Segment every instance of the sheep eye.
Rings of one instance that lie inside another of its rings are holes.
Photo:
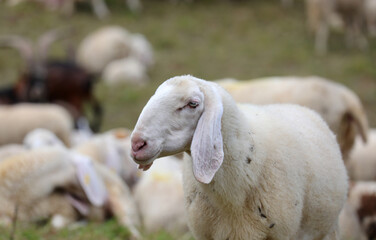
[[[198,102],[194,102],[192,101],[188,103],[188,106],[191,108],[195,108],[200,104]]]

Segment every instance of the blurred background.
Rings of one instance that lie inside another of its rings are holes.
[[[309,24],[305,1],[299,0],[288,2],[277,0],[148,0],[136,1],[106,0],[107,9],[99,7],[100,10],[94,11],[89,1],[76,1],[74,8],[63,4],[69,0],[0,0],[0,38],[0,43],[4,46],[0,50],[0,88],[5,89],[16,86],[23,74],[30,72],[31,67],[38,70],[39,65],[34,63],[40,56],[28,58],[21,51],[29,52],[22,41],[13,37],[16,35],[38,45],[38,39],[50,31],[57,30],[59,36],[47,44],[46,55],[41,64],[46,64],[47,59],[72,62],[76,63],[93,78],[92,94],[102,106],[103,118],[96,130],[100,132],[119,127],[133,128],[143,107],[159,85],[168,78],[178,75],[189,74],[208,80],[231,78],[246,80],[270,76],[304,76],[317,75],[343,84],[354,91],[360,98],[366,110],[370,127],[376,127],[376,39],[372,38],[371,30],[366,29],[363,38],[352,40],[347,37],[345,23],[337,22],[333,20],[335,27],[331,28],[326,47],[319,43],[318,36]],[[68,239],[109,239],[127,239],[127,231],[117,225],[115,220],[98,225],[90,225],[83,229],[57,232],[48,228],[27,229],[19,233],[19,239]],[[141,50],[132,54],[132,48],[118,40],[121,44],[116,46],[114,56],[104,61],[103,66],[91,68],[88,62],[102,59],[101,49],[112,46],[111,40],[102,39],[91,48],[82,50],[87,43],[84,39],[102,28],[113,26],[130,41],[130,36],[139,36],[143,39],[139,45]],[[126,61],[121,69],[130,69],[125,73],[112,73],[104,68],[111,62],[132,55],[138,62]],[[82,107],[89,120],[93,117],[86,102]],[[149,239],[170,239],[169,235],[161,233]],[[42,67],[41,74],[45,74],[46,68]]]

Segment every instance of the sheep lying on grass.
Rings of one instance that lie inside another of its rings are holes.
[[[83,157],[65,150],[65,149],[58,147],[48,149],[44,148],[26,152],[22,154],[15,155],[5,160],[0,163],[0,201],[1,203],[0,208],[1,222],[4,224],[10,224],[16,212],[19,220],[24,221],[31,221],[42,217],[45,218],[52,217],[44,214],[52,214],[54,210],[59,210],[56,214],[61,214],[65,212],[71,213],[71,211],[65,209],[53,208],[46,210],[46,204],[50,206],[58,202],[67,205],[67,201],[62,199],[50,198],[52,194],[60,194],[60,198],[69,196],[73,199],[78,196],[81,197],[75,202],[85,199],[95,206],[102,206],[105,202],[107,198],[107,193],[102,181],[98,176],[88,160]],[[40,208],[34,208],[34,205],[41,206],[45,206]],[[40,213],[37,209],[41,209]],[[88,177],[91,180],[87,181]]]
[[[269,77],[246,81],[227,80],[217,82],[230,93],[237,102],[257,104],[288,103],[298,104],[309,108],[320,114],[322,118],[326,121],[330,128],[336,135],[344,159],[347,159],[353,145],[356,136],[360,135],[364,143],[367,141],[368,124],[364,108],[359,98],[354,92],[342,85],[316,76],[309,77]]]
[[[93,162],[87,157],[61,147],[50,147],[37,149],[13,156],[0,163],[0,224],[10,225],[16,213],[18,221],[27,222],[50,219],[53,227],[60,228],[82,219],[104,221],[110,213],[116,218],[120,225],[127,227],[130,231],[133,237],[138,238],[140,235],[137,229],[140,221],[135,203],[128,187],[113,171],[103,165]]]
[[[70,135],[73,128],[73,122],[72,118],[64,108],[60,106],[51,104],[25,104],[5,105],[0,106],[0,119],[2,119],[2,124],[0,124],[0,145],[15,143],[22,143],[23,140],[27,133],[37,128],[44,128],[54,133],[65,145],[70,146]]]
[[[93,137],[89,140],[75,147],[74,150],[75,151],[88,156],[95,161],[103,164],[110,168],[114,172],[118,173],[125,181],[131,188],[137,181],[139,179],[137,166],[132,160],[130,156],[130,138],[129,140],[130,131],[126,129],[114,129],[99,135]]]
[[[157,157],[169,155],[185,151],[191,156],[184,161],[183,179],[188,223],[195,239],[307,239],[337,239],[337,230],[338,216],[345,202],[348,184],[346,172],[335,137],[324,122],[315,112],[297,105],[273,105],[265,106],[243,105],[239,108],[229,94],[216,84],[187,75],[169,79],[158,88],[141,113],[132,135],[132,157],[146,171]]]

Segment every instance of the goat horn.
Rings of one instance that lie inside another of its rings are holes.
[[[33,47],[32,44],[29,39],[14,35],[8,35],[4,36],[0,36],[0,47],[6,48],[5,47],[17,49],[19,52],[22,58],[27,64],[29,67],[31,63],[32,63],[34,55]]]
[[[54,29],[49,31],[45,33],[38,39],[37,44],[37,51],[39,59],[39,61],[43,61],[42,62],[46,60],[48,52],[52,44],[60,38],[64,37],[68,34],[60,28],[58,29]]]

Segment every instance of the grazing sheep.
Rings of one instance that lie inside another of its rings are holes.
[[[368,134],[369,138],[368,144],[363,144],[359,138],[356,139],[354,148],[350,154],[349,160],[347,161],[346,165],[350,179],[356,181],[376,181],[376,129],[372,129]]]
[[[111,86],[116,86],[123,83],[127,83],[136,85],[141,86],[146,84],[150,80],[147,74],[147,70],[144,64],[143,64],[138,60],[132,57],[127,57],[122,59],[112,61],[104,69],[102,78],[104,79],[105,83]]]
[[[342,85],[325,79],[320,77],[312,76],[308,77],[272,77],[243,81],[229,80],[217,82],[230,93],[237,102],[257,104],[286,103],[292,103],[301,105],[309,108],[320,114],[322,118],[326,121],[330,128],[337,136],[337,140],[340,146],[343,157],[346,160],[351,149],[358,134],[361,136],[364,143],[367,141],[367,135],[368,125],[365,111],[359,98],[354,92]]]
[[[0,119],[2,120],[2,124],[0,124],[0,145],[15,143],[22,143],[23,140],[27,133],[37,128],[44,128],[54,133],[65,145],[70,146],[70,134],[73,128],[73,122],[72,118],[64,108],[60,106],[52,104],[28,104],[7,105],[0,105]]]
[[[340,231],[341,239],[346,240],[367,240],[376,239],[376,182],[360,182],[353,182],[350,186],[349,194],[348,199],[343,210],[340,215],[339,227]]]
[[[68,201],[77,203],[81,201],[88,201],[94,206],[103,206],[106,200],[107,196],[105,185],[95,171],[89,159],[60,147],[38,149],[13,156],[5,160],[0,163],[0,215],[2,224],[10,224],[16,212],[19,220],[24,221],[31,221],[42,217],[45,218],[55,210],[59,210],[56,214],[61,214],[65,212],[71,213],[71,209],[52,207],[57,202],[66,206],[68,205],[66,200],[62,199],[56,199],[58,195],[65,198],[69,196]]]
[[[143,173],[139,181],[134,188],[134,197],[143,222],[144,229],[149,233],[154,233],[163,230],[177,237],[186,234],[188,230],[187,220],[185,215],[184,202],[182,168],[182,160],[174,156],[158,159],[148,171]]]
[[[343,23],[345,33],[346,43],[348,47],[353,47],[354,45],[362,49],[366,48],[368,44],[367,40],[362,32],[362,26],[364,18],[364,0],[306,0],[306,11],[309,25],[315,36],[315,50],[317,54],[324,54],[327,52],[327,48],[330,31],[331,26],[335,23]]]
[[[195,239],[255,239],[337,239],[337,229],[338,215],[344,204],[348,185],[346,172],[335,137],[325,123],[315,112],[297,105],[280,105],[259,106],[247,104],[237,106],[233,99],[226,91],[216,84],[187,75],[169,79],[160,86],[143,109],[132,134],[132,157],[146,171],[157,157],[175,154],[184,151],[191,155],[184,160],[183,179],[188,223]]]
[[[74,150],[75,151],[88,156],[95,161],[103,164],[110,168],[114,172],[118,173],[125,181],[131,188],[137,181],[139,177],[137,166],[130,158],[130,152],[131,148],[129,134],[130,136],[130,131],[126,129],[114,129],[99,135],[93,137],[89,140],[75,147]]]

